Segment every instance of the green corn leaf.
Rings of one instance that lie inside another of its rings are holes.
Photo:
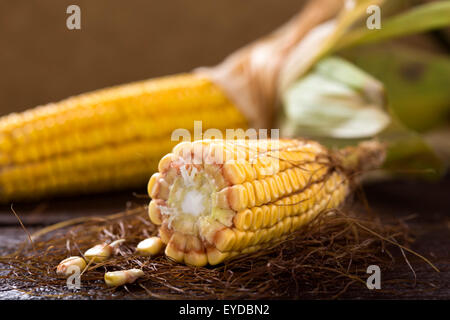
[[[426,142],[435,152],[444,163],[448,166],[450,166],[450,123],[446,124],[446,125],[434,128],[423,135],[423,137]]]
[[[377,30],[370,30],[364,27],[349,32],[342,38],[340,42],[334,49],[337,50],[351,46],[383,41],[388,39],[415,34],[431,30],[450,26],[450,1],[438,1],[418,6],[407,11],[390,18],[386,21],[382,23],[382,28]]]
[[[313,68],[315,64],[323,58],[346,48],[366,43],[377,42],[393,38],[450,26],[450,1],[435,2],[415,7],[390,17],[386,17],[387,21],[382,20],[382,28],[378,30],[369,30],[365,24],[366,11],[369,6],[374,5],[380,6],[383,11],[388,15],[402,7],[402,0],[392,0],[388,2],[382,0],[355,0],[353,8],[343,9],[337,17],[316,27],[303,39],[287,61],[279,76],[281,92],[285,90],[298,78],[303,76]]]
[[[403,125],[390,107],[386,109],[383,85],[371,76],[341,58],[329,57],[320,61],[308,75],[300,79],[285,92],[283,100],[284,104],[281,128],[284,136],[300,136],[313,138],[330,147],[341,147],[354,144],[365,139],[375,137],[388,145],[387,157],[384,167],[389,174],[435,179],[441,176],[445,170],[444,164],[434,151],[419,134]]]
[[[379,140],[386,142],[388,146],[387,153],[387,158],[383,166],[389,173],[393,175],[422,178],[429,180],[435,180],[442,177],[446,170],[444,162],[438,157],[436,153],[426,142],[421,135],[407,128],[392,114],[392,121],[388,128],[378,135]]]
[[[371,45],[344,51],[342,55],[347,59],[382,82],[385,86],[390,108],[403,124],[415,131],[424,132],[443,124],[450,118],[450,56],[431,52],[421,49],[392,42],[381,45]]]
[[[381,30],[370,30],[365,27],[358,29],[352,28],[357,24],[363,22],[367,7],[374,4],[381,5],[384,1],[355,1],[355,8],[343,10],[337,18],[318,27],[308,35],[293,56],[298,58],[286,63],[288,72],[280,73],[283,105],[280,125],[285,135],[296,136],[304,136],[316,139],[331,147],[340,147],[354,144],[364,139],[375,137],[388,144],[388,153],[385,168],[389,173],[433,179],[441,176],[445,170],[444,164],[420,134],[411,129],[425,128],[438,124],[437,119],[447,111],[447,89],[441,90],[443,85],[450,83],[443,78],[449,74],[442,61],[432,60],[426,61],[425,76],[416,84],[397,83],[395,88],[386,78],[379,78],[388,85],[389,109],[385,104],[383,86],[370,75],[360,70],[355,66],[335,57],[324,58],[342,49],[365,43],[370,43],[438,28],[450,25],[450,2],[431,3],[411,9],[383,20]],[[384,64],[375,58],[372,70],[376,76],[390,68],[387,62],[398,63],[408,61],[403,55],[391,56],[386,53]],[[427,100],[432,111],[422,109]],[[358,66],[365,66],[360,63],[361,59],[354,59]],[[431,90],[432,85],[441,92]],[[435,83],[444,79],[440,86]],[[426,90],[429,94],[421,98]],[[411,80],[415,77],[410,77],[402,81]],[[401,112],[412,106],[410,111]],[[391,9],[395,6],[389,3]],[[436,77],[440,70],[440,77]]]

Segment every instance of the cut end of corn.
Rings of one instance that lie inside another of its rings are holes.
[[[341,205],[349,191],[349,183],[345,175],[332,165],[328,150],[314,142],[298,140],[203,140],[190,143],[184,142],[176,146],[172,152],[161,160],[159,172],[154,174],[149,182],[148,191],[152,199],[149,206],[149,218],[155,224],[160,225],[159,232],[161,240],[166,246],[165,253],[171,260],[195,266],[215,265],[241,254],[253,252],[279,241],[311,220],[324,210],[335,208]],[[191,162],[195,147],[202,145],[201,161]]]

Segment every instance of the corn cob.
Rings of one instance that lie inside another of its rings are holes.
[[[159,171],[152,176],[148,184],[148,193],[152,199],[149,205],[149,217],[154,224],[159,225],[159,236],[166,245],[165,254],[173,260],[196,266],[215,265],[240,254],[256,251],[283,239],[291,233],[312,220],[322,211],[339,207],[343,202],[350,190],[350,183],[344,170],[336,165],[332,153],[318,143],[301,140],[204,140],[177,144],[171,153],[162,158],[159,164]]]
[[[76,193],[106,190],[131,186],[145,186],[149,176],[156,170],[158,161],[163,155],[170,151],[176,142],[171,141],[171,132],[177,128],[185,128],[192,131],[195,120],[201,120],[203,128],[246,128],[246,122],[243,116],[218,87],[206,78],[191,74],[183,74],[129,84],[105,89],[69,98],[60,102],[38,107],[19,114],[11,114],[0,119],[0,201],[7,201],[34,198],[64,193]]]

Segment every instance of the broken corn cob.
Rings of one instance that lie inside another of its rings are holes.
[[[154,224],[159,225],[159,236],[166,245],[165,254],[173,260],[195,266],[215,265],[241,254],[259,250],[283,239],[288,235],[311,221],[323,210],[340,207],[350,190],[348,176],[332,161],[331,152],[317,143],[303,140],[204,140],[177,144],[171,153],[162,158],[159,164],[159,172],[152,176],[148,185],[148,192],[152,199],[149,205],[149,217]]]
[[[194,120],[202,120],[203,129],[212,128],[246,128],[246,122],[243,116],[218,87],[206,78],[192,74],[183,74],[118,86],[72,97],[65,100],[32,109],[19,114],[11,114],[0,119],[0,201],[7,201],[34,198],[64,193],[76,193],[107,190],[124,187],[144,186],[157,167],[158,160],[172,148],[176,142],[171,141],[171,132],[177,128],[185,128],[192,131]]]

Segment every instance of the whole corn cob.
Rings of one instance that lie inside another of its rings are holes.
[[[201,120],[203,128],[246,128],[246,122],[243,116],[218,87],[206,78],[191,74],[183,74],[118,86],[72,97],[65,100],[32,109],[19,114],[11,114],[0,119],[0,201],[7,201],[34,198],[64,193],[75,193],[108,190],[121,187],[145,185],[150,175],[156,170],[158,161],[163,155],[170,151],[176,142],[171,141],[171,132],[177,128],[185,128],[192,131],[195,120]]]
[[[152,176],[148,185],[148,192],[152,199],[149,205],[149,218],[155,224],[160,225],[159,232],[162,241],[166,244],[165,254],[173,260],[195,266],[214,265],[243,253],[250,253],[275,243],[312,220],[322,211],[339,207],[350,192],[349,169],[369,168],[369,164],[379,164],[383,157],[374,146],[344,150],[342,159],[316,142],[300,140],[203,140],[180,143],[159,162],[159,172]]]

